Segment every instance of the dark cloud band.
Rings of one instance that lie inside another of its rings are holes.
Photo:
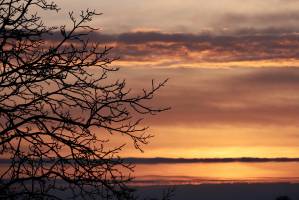
[[[187,34],[152,32],[139,32],[125,33],[117,35],[108,35],[97,33],[93,33],[86,36],[90,41],[97,42],[116,47],[114,53],[122,58],[122,61],[156,61],[160,59],[166,59],[173,58],[188,62],[216,62],[239,61],[251,61],[283,59],[299,59],[299,34],[295,33],[284,33],[282,30],[266,29],[262,31],[252,30],[240,30],[234,34],[228,35],[217,35]],[[59,33],[54,33],[48,38],[53,41],[59,40]]]

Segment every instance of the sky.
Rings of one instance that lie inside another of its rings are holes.
[[[116,76],[127,78],[128,86],[137,89],[149,87],[152,79],[159,81],[169,78],[167,85],[161,89],[153,104],[171,106],[171,110],[146,119],[145,123],[151,127],[149,131],[156,136],[144,148],[144,153],[134,150],[131,144],[123,151],[123,155],[137,157],[205,158],[210,157],[299,157],[299,4],[299,0],[247,0],[243,1],[235,0],[150,0],[108,0],[75,0],[69,1],[55,0],[62,9],[58,14],[43,14],[47,24],[58,26],[68,23],[67,12],[72,10],[76,13],[83,9],[92,8],[104,14],[92,20],[91,25],[100,29],[97,33],[91,34],[90,39],[114,47],[112,54],[121,58],[112,64],[121,68]],[[124,142],[124,140],[117,138],[112,143]]]

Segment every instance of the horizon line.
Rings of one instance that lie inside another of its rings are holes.
[[[120,158],[124,163],[141,164],[181,164],[186,163],[184,164],[193,163],[231,163],[235,162],[250,163],[257,163],[276,162],[299,162],[299,157],[275,157],[271,158],[263,157],[229,157],[219,158],[215,157],[211,158],[185,158],[179,157],[181,158],[159,157],[122,157],[124,158]],[[4,158],[0,158],[0,164],[10,163],[11,159]],[[112,159],[110,160],[114,160],[116,159]]]
[[[230,163],[234,162],[255,163],[276,162],[299,162],[299,157],[294,158],[286,157],[263,158],[261,157],[239,157],[231,158],[227,157],[223,158],[177,158],[157,157],[148,158],[136,157],[127,157],[122,159],[126,162],[140,164],[163,164],[190,163]]]

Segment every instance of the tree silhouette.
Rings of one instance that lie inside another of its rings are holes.
[[[123,172],[134,169],[132,165],[125,163],[118,155],[123,146],[112,147],[109,141],[109,134],[116,134],[130,138],[136,148],[140,149],[142,144],[146,144],[151,136],[145,133],[146,127],[140,126],[140,115],[157,113],[168,109],[151,107],[148,102],[152,99],[156,91],[164,85],[166,81],[155,84],[153,81],[150,89],[141,91],[140,94],[132,93],[126,86],[125,81],[109,79],[109,74],[118,70],[109,65],[114,59],[109,56],[110,48],[102,47],[101,44],[89,42],[86,35],[91,32],[96,30],[88,25],[92,18],[100,14],[92,10],[82,11],[79,17],[75,18],[73,13],[68,13],[73,26],[68,29],[64,26],[58,27],[47,27],[33,10],[40,9],[44,11],[59,11],[58,6],[45,0],[0,0],[0,155],[2,166],[0,172],[0,199],[74,199],[78,198],[89,199],[93,198],[102,199],[132,199],[131,188],[126,184],[132,179]],[[60,31],[60,39],[49,42],[52,31]]]

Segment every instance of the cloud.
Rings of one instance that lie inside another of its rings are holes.
[[[168,105],[172,107],[171,110],[160,114],[159,117],[152,117],[150,120],[151,124],[164,125],[183,125],[187,126],[198,125],[262,125],[268,125],[295,126],[299,125],[299,68],[254,68],[232,69],[202,69],[195,68],[191,69],[131,69],[121,70],[123,74],[130,74],[129,79],[132,86],[137,85],[140,87],[145,86],[154,77],[161,80],[170,76],[170,80],[166,87],[161,90],[153,104],[158,105]]]
[[[289,35],[280,34],[266,35],[244,35],[220,36],[204,35],[182,34],[169,34],[153,32],[151,33],[128,33],[119,35],[117,42],[116,49],[123,59],[128,60],[152,60],[164,58],[177,58],[186,62],[216,62],[239,61],[250,61],[276,59],[298,59],[299,47],[299,36],[291,34]]]
[[[113,56],[120,56],[122,62],[139,62],[144,65],[148,65],[152,67],[159,67],[164,66],[169,67],[174,66],[185,65],[189,66],[196,65],[205,64],[209,65],[215,63],[221,64],[229,62],[260,62],[261,65],[265,61],[269,62],[268,65],[277,65],[277,61],[289,62],[290,66],[294,66],[298,65],[299,55],[299,34],[295,33],[286,33],[281,30],[278,30],[269,28],[262,31],[252,29],[248,30],[241,30],[230,35],[189,34],[177,33],[147,32],[137,32],[125,33],[117,35],[108,35],[97,33],[88,34],[88,39],[93,42],[98,42],[104,45],[115,47],[112,53]],[[53,33],[48,39],[52,41],[60,40],[59,33]],[[126,66],[131,64],[127,63]]]
[[[62,11],[54,14],[50,12],[46,16],[51,25],[57,26],[66,22],[67,11],[73,11],[77,13],[88,8],[92,8],[105,14],[101,17],[97,17],[90,23],[96,27],[102,27],[107,33],[123,33],[138,29],[155,30],[160,30],[168,32],[188,32],[197,33],[203,30],[210,29],[221,32],[222,29],[227,28],[235,30],[241,27],[258,28],[263,28],[270,25],[279,28],[286,28],[290,26],[296,26],[295,21],[298,16],[298,1],[294,0],[269,0],[265,1],[255,0],[246,1],[234,0],[209,1],[203,0],[186,0],[183,2],[179,0],[166,0],[162,1],[156,0],[149,1],[131,0],[125,2],[116,0],[105,1],[103,0],[86,0],[84,1],[74,0],[70,2],[66,1],[58,1]]]
[[[221,18],[221,22],[227,25],[232,25],[232,24],[236,25],[240,24],[249,23],[268,25],[271,24],[275,26],[285,27],[290,23],[298,23],[299,17],[299,15],[298,10],[288,10],[286,11],[278,11],[270,13],[268,12],[251,14],[237,13],[228,13],[222,17]]]

